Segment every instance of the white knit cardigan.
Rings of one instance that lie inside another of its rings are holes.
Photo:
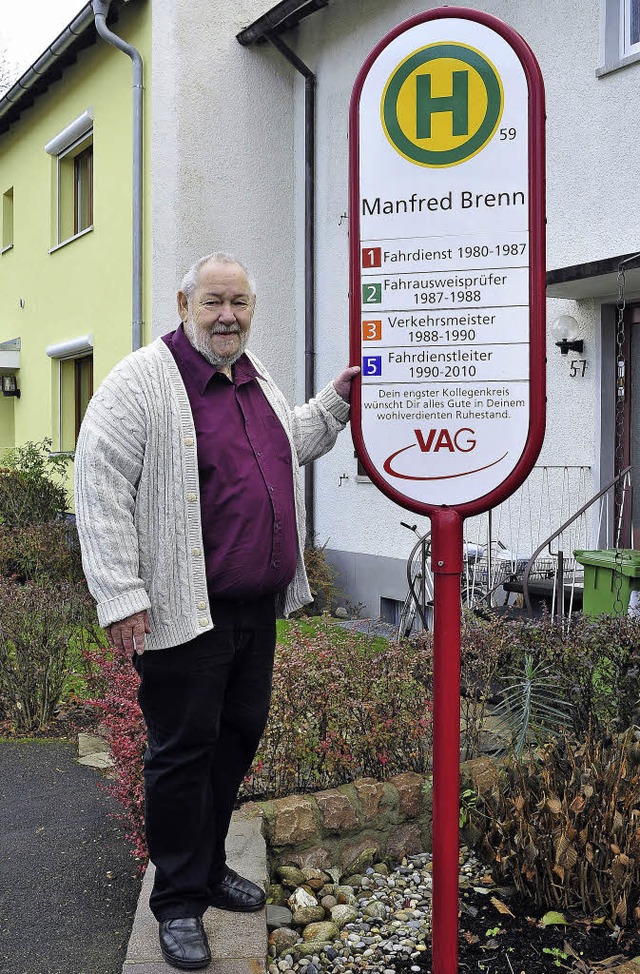
[[[144,644],[149,651],[179,645],[212,628],[207,590],[201,522],[196,434],[187,392],[171,351],[160,338],[125,358],[106,378],[90,401],[80,432],[75,457],[75,504],[84,570],[103,627],[147,608],[151,631]],[[330,384],[306,405],[292,410],[258,358],[248,353],[259,374],[257,381],[288,435],[291,445],[298,541],[297,571],[285,594],[284,615],[312,600],[304,567],[305,509],[298,467],[328,452],[348,420],[349,407]]]

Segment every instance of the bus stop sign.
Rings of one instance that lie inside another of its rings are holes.
[[[431,518],[431,564],[434,580],[433,863],[432,974],[457,974],[459,761],[460,757],[460,581],[463,559],[462,520],[497,505],[520,485],[535,463],[543,440],[545,407],[544,96],[540,71],[531,50],[519,35],[497,18],[471,9],[447,7],[420,14],[395,28],[372,51],[356,78],[350,109],[350,361],[362,369],[351,398],[352,433],[360,461],[378,488],[402,507]]]
[[[350,313],[351,363],[361,365],[360,395],[353,395],[351,421],[356,449],[367,474],[388,497],[409,510],[427,515],[440,505],[453,506],[464,516],[487,509],[515,490],[528,474],[540,450],[544,429],[545,300],[544,255],[544,96],[538,64],[524,40],[500,20],[477,11],[450,7],[422,13],[393,29],[370,54],[355,81],[350,110]]]

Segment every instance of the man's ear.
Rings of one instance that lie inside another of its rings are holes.
[[[182,291],[178,291],[177,296],[177,300],[179,315],[182,321],[185,322],[188,316],[188,299],[186,294]]]

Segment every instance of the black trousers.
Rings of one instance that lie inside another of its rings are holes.
[[[150,857],[156,868],[155,882],[150,898],[151,909],[158,921],[202,915],[208,907],[210,892],[219,883],[225,868],[225,841],[238,789],[252,762],[267,721],[270,700],[275,642],[275,596],[267,596],[251,601],[214,600],[210,603],[214,629],[181,646],[137,655],[134,662],[141,679],[138,697],[147,727],[148,743],[144,766],[146,836]]]

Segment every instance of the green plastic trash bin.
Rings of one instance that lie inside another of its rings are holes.
[[[631,591],[640,590],[640,551],[625,549],[607,549],[605,550],[576,550],[574,554],[577,561],[584,566],[584,585],[583,612],[588,615],[611,614],[616,612],[616,602],[618,592],[617,577],[619,572],[620,586],[619,593],[622,604],[622,610],[619,606],[617,611],[627,615]],[[615,562],[618,555],[619,563]]]

